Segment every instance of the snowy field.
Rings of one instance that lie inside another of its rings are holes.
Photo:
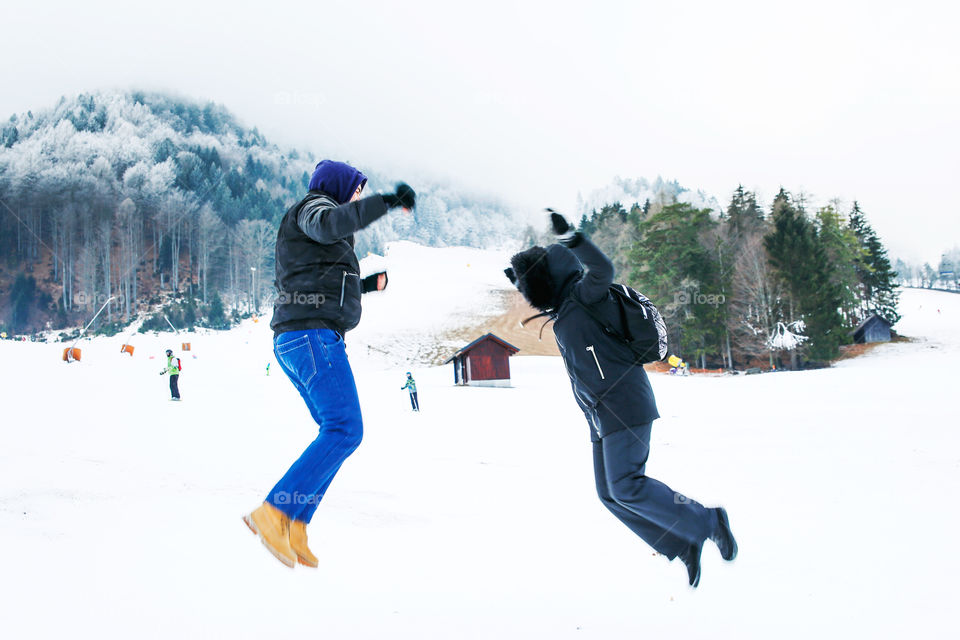
[[[309,530],[319,570],[280,565],[241,522],[316,433],[301,399],[275,363],[264,375],[273,352],[266,320],[220,334],[189,336],[195,350],[183,354],[174,335],[136,336],[134,358],[119,354],[122,337],[86,341],[80,364],[61,363],[62,346],[0,342],[4,419],[0,428],[0,615],[3,637],[622,638],[802,638],[955,637],[957,507],[960,484],[960,440],[956,404],[960,295],[905,290],[899,330],[917,342],[881,345],[865,356],[821,371],[716,378],[652,376],[662,417],[656,424],[648,474],[705,503],[726,505],[741,551],[735,563],[723,563],[711,542],[704,547],[701,588],[689,589],[682,565],[657,556],[604,509],[594,493],[588,429],[575,404],[559,358],[513,357],[514,388],[454,388],[451,368],[413,369],[420,391],[422,414],[412,414],[402,384],[405,365],[389,367],[358,346],[390,341],[394,323],[409,342],[413,314],[465,312],[412,306],[394,293],[412,285],[399,275],[381,300],[366,306],[358,340],[347,339],[364,409],[365,440],[332,485]],[[183,357],[182,403],[168,402],[167,379],[158,375],[167,345]]]

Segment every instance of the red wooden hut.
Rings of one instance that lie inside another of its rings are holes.
[[[509,357],[520,350],[489,332],[464,347],[443,363],[453,362],[454,370],[455,384],[459,385],[482,386],[499,386],[506,387],[510,386],[510,380]]]

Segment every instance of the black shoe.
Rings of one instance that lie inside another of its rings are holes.
[[[686,565],[688,576],[690,587],[696,588],[699,584],[701,573],[700,559],[702,550],[702,544],[698,545],[692,545],[687,549],[683,551],[677,556]]]
[[[722,558],[726,561],[731,561],[736,558],[738,551],[738,547],[731,530],[727,513],[724,508],[720,507],[714,509],[716,514],[717,522],[715,530],[710,539],[716,544],[720,551]]]

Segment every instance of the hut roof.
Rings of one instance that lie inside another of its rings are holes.
[[[884,323],[889,327],[892,327],[892,323],[891,323],[881,316],[877,314],[872,314],[861,321],[852,331],[848,332],[855,335],[863,330],[867,325],[871,323],[876,319]]]
[[[459,350],[442,363],[446,364],[450,362],[455,358],[469,351],[476,345],[485,340],[489,339],[498,343],[511,353],[508,355],[512,355],[520,350],[520,349],[503,340],[491,333],[488,333],[481,336]]]

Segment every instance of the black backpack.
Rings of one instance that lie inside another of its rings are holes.
[[[666,327],[661,315],[650,300],[629,286],[622,284],[612,284],[608,289],[619,309],[619,328],[615,327],[599,314],[596,309],[580,300],[576,294],[571,295],[571,299],[580,306],[603,328],[604,332],[625,345],[633,352],[637,363],[642,364],[660,361],[666,357],[668,348]]]

